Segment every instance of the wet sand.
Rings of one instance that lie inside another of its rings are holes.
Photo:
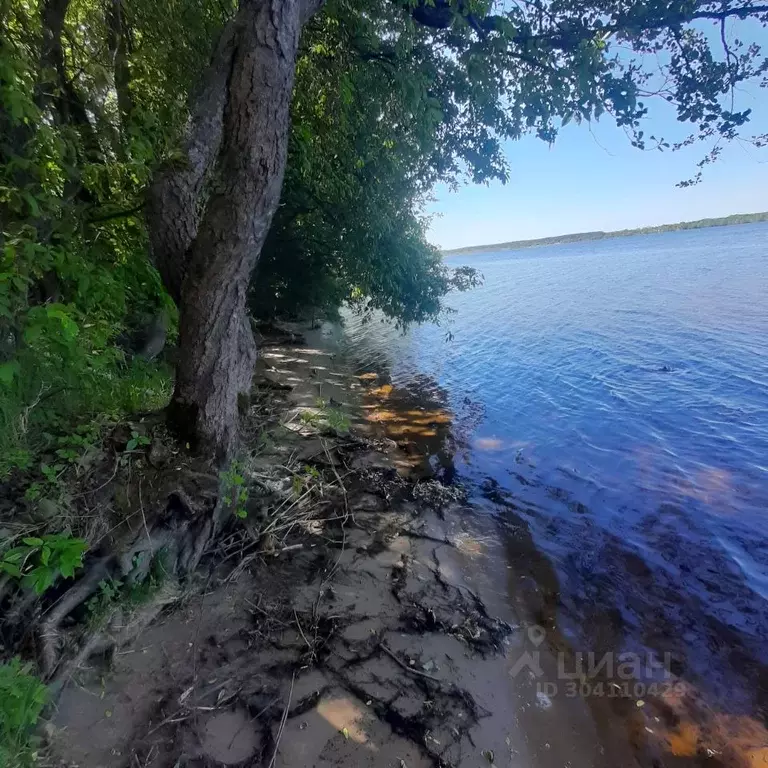
[[[310,340],[309,346],[270,346],[264,350],[259,372],[274,388],[283,388],[282,423],[287,427],[259,459],[265,468],[299,455],[320,471],[343,479],[342,513],[289,541],[282,553],[263,552],[242,566],[214,561],[185,600],[148,628],[133,646],[117,652],[108,668],[93,659],[64,691],[47,731],[55,764],[91,768],[98,766],[379,766],[521,766],[535,768],[615,768],[638,765],[626,737],[626,723],[576,697],[546,696],[546,683],[558,683],[557,646],[535,634],[536,618],[510,596],[520,577],[490,543],[491,533],[478,528],[455,490],[430,481],[424,455],[407,437],[397,443],[381,438],[375,419],[370,419],[370,381],[356,377]],[[300,415],[318,410],[318,399],[339,404],[354,417],[353,430],[378,440],[368,442],[324,436]],[[425,414],[421,426],[428,432],[445,423],[438,415]]]

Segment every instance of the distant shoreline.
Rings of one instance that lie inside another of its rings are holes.
[[[649,234],[673,231],[745,224],[768,221],[768,212],[749,214],[738,214],[725,217],[704,219],[657,226],[607,232],[599,231],[578,233],[528,240],[512,241],[492,244],[462,247],[443,251],[443,256],[464,255],[521,249],[539,246],[564,244],[577,242],[607,239],[642,234]]]

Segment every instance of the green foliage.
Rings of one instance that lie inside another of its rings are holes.
[[[305,410],[307,411],[302,411],[299,417],[301,422],[306,425],[312,426],[317,424],[322,418],[322,414],[313,411]]]
[[[165,579],[166,572],[163,562],[163,553],[161,552],[153,559],[149,572],[144,579],[128,582],[117,579],[110,578],[100,581],[97,592],[85,603],[89,616],[89,624],[94,627],[107,616],[114,608],[121,607],[131,611],[146,603],[157,591]]]
[[[123,584],[121,580],[109,578],[99,582],[98,589],[94,595],[85,603],[89,614],[89,623],[93,625],[97,624],[119,601]]]
[[[292,481],[292,491],[295,497],[300,497],[309,489],[318,484],[322,478],[321,474],[317,468],[309,465],[304,465],[301,471],[293,476]]]
[[[349,431],[351,424],[350,419],[341,408],[330,404],[331,403],[323,398],[317,398],[316,403],[317,410],[306,410],[302,411],[299,417],[301,422],[307,426],[320,427],[325,426],[337,432],[343,433]]]
[[[0,473],[28,468],[34,456],[51,447],[48,435],[67,434],[77,425],[105,415],[117,417],[133,410],[154,405],[169,394],[169,369],[130,359],[125,344],[137,316],[169,305],[158,276],[147,259],[147,237],[137,204],[151,178],[157,153],[170,143],[183,114],[180,106],[172,120],[166,108],[148,114],[149,100],[136,95],[130,128],[115,129],[122,119],[110,90],[112,55],[103,41],[108,38],[107,19],[101,6],[82,0],[70,1],[62,37],[54,41],[62,50],[64,69],[41,67],[47,55],[40,3],[6,0],[0,7],[0,21],[4,30],[0,46],[0,231]]]
[[[233,461],[228,469],[222,472],[220,477],[223,487],[223,500],[225,504],[232,506],[234,513],[238,518],[243,519],[247,517],[247,511],[246,506],[249,494],[247,486],[245,484],[244,469],[241,463],[237,461]]]
[[[424,205],[437,181],[452,188],[466,178],[476,183],[507,180],[510,172],[504,151],[505,143],[530,132],[547,142],[554,141],[561,127],[571,122],[612,119],[639,149],[666,151],[704,139],[715,145],[703,164],[716,157],[720,140],[742,134],[750,112],[736,110],[737,86],[747,80],[758,81],[768,67],[758,45],[747,42],[754,30],[737,28],[746,13],[735,3],[630,3],[619,6],[604,0],[504,4],[455,0],[450,3],[329,0],[324,11],[306,27],[297,71],[288,162],[282,199],[253,283],[251,306],[256,316],[332,314],[343,301],[364,313],[376,308],[403,324],[441,317],[449,290],[472,288],[479,276],[452,273],[426,241]],[[689,137],[646,136],[642,124],[654,101],[670,103],[692,131]],[[768,137],[751,137],[759,147]]]
[[[362,313],[378,309],[403,324],[440,318],[445,294],[460,285],[426,238],[425,196],[438,180],[450,182],[464,166],[478,179],[504,178],[507,170],[499,150],[467,154],[467,144],[458,140],[461,118],[443,109],[457,94],[452,83],[442,81],[431,52],[417,43],[420,31],[406,28],[397,5],[333,3],[307,28],[297,71],[288,164],[281,202],[252,284],[251,307],[257,316],[316,314],[331,315],[346,301]],[[386,44],[389,34],[399,37]]]
[[[282,197],[254,281],[251,302],[254,315],[334,313],[344,302],[364,314],[379,310],[403,324],[441,318],[450,292],[470,288],[480,279],[472,270],[451,271],[427,240],[425,207],[436,183],[505,181],[511,172],[504,152],[509,142],[529,132],[550,143],[566,123],[611,118],[638,148],[665,151],[708,140],[702,166],[718,157],[721,140],[744,137],[761,147],[768,137],[746,135],[750,112],[738,106],[740,89],[748,80],[763,87],[768,66],[754,32],[768,18],[761,6],[745,6],[732,0],[661,1],[545,0],[541,2],[329,0],[303,31],[296,73],[288,160]],[[53,23],[42,0],[1,0],[0,5],[0,351],[0,476],[41,466],[40,492],[59,481],[63,469],[75,465],[83,446],[57,443],[84,425],[102,425],[131,413],[163,407],[172,391],[169,365],[141,359],[136,339],[147,318],[168,310],[176,334],[174,309],[148,256],[148,238],[141,212],[147,189],[158,168],[177,168],[191,103],[220,31],[235,13],[235,3],[214,0],[126,1],[65,0],[62,28]],[[646,136],[642,124],[654,101],[663,101],[687,127],[682,136]]]
[[[137,430],[132,430],[131,436],[126,445],[125,452],[129,453],[135,450],[139,447],[144,447],[150,444],[151,440],[146,436],[140,434]]]
[[[29,537],[22,539],[22,544],[11,548],[2,553],[0,561],[0,571],[21,582],[22,586],[33,590],[38,594],[42,594],[56,582],[59,577],[72,578],[78,568],[82,567],[84,554],[88,547],[85,541],[62,534],[53,534],[40,537]]]
[[[351,423],[349,418],[340,408],[331,407],[326,410],[325,415],[329,427],[337,432],[343,433],[349,431]]]
[[[33,673],[31,665],[22,663],[18,658],[13,658],[8,663],[0,664],[0,766],[19,768],[30,767],[36,763],[35,741],[33,737],[33,730],[48,699],[48,693],[46,687]]]

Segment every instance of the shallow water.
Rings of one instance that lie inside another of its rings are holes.
[[[768,225],[756,224],[461,257],[450,262],[471,264],[485,275],[484,287],[449,299],[456,312],[445,327],[423,326],[402,335],[387,325],[349,320],[337,342],[359,372],[377,372],[395,412],[412,416],[392,418],[389,433],[426,449],[443,477],[470,485],[477,507],[493,516],[499,541],[516,569],[537,581],[532,609],[540,624],[552,623],[572,647],[597,651],[650,649],[669,656],[674,675],[691,687],[687,712],[697,724],[696,737],[672,745],[674,754],[690,757],[703,749],[701,731],[714,719],[732,743],[748,723],[748,761],[768,744],[768,543]],[[415,417],[427,410],[447,412],[451,424]]]

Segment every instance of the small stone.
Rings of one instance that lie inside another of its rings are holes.
[[[166,464],[171,457],[171,453],[167,446],[160,440],[156,438],[152,440],[148,456],[149,463],[156,468],[160,468]]]

